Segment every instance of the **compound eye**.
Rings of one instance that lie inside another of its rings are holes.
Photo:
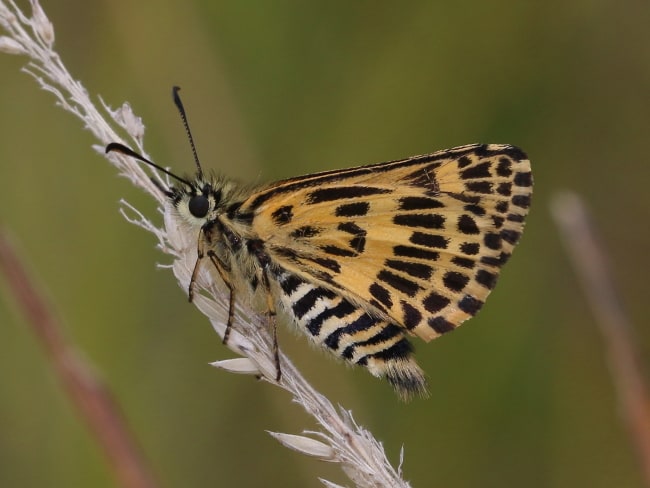
[[[210,205],[207,197],[203,195],[195,195],[190,198],[188,204],[188,208],[190,212],[194,217],[198,218],[202,218],[206,216],[209,210]]]

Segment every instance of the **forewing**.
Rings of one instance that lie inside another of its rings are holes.
[[[530,203],[532,180],[529,161],[521,150],[508,145],[471,145],[398,161],[322,173],[281,181],[251,196],[239,209],[240,213],[252,216],[252,230],[264,243],[266,251],[276,264],[305,279],[337,291],[351,301],[406,328],[427,341],[453,329],[478,312],[496,283],[501,267],[508,259],[521,234]]]

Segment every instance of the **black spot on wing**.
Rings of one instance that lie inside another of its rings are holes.
[[[402,308],[404,313],[404,325],[408,330],[412,329],[421,323],[423,317],[420,311],[411,305],[407,302],[401,301]]]
[[[513,245],[517,243],[521,235],[522,234],[518,231],[513,230],[509,229],[503,229],[500,233],[500,234],[505,241]]]
[[[511,167],[513,162],[507,158],[503,157],[499,159],[499,162],[496,169],[497,175],[503,177],[509,177],[512,173]]]
[[[340,273],[340,266],[339,262],[333,259],[321,257],[310,256],[305,258],[327,269],[336,273]]]
[[[502,243],[502,237],[500,234],[492,233],[486,233],[483,239],[484,243],[488,248],[493,250],[497,250],[501,249]]]
[[[320,288],[314,288],[309,291],[292,305],[292,311],[299,320],[313,308],[318,300],[322,298],[331,299],[336,296],[333,292]]]
[[[485,209],[479,205],[475,204],[468,204],[463,207],[464,209],[465,210],[477,216],[484,216],[486,213]]]
[[[302,284],[306,282],[295,275],[291,274],[281,281],[281,287],[285,294],[290,295],[294,293],[298,288]]]
[[[346,222],[340,223],[337,227],[337,229],[352,235],[354,236],[349,242],[350,248],[359,254],[363,253],[366,243],[366,231],[353,222]]]
[[[439,229],[444,228],[445,216],[434,214],[399,214],[394,216],[393,222],[397,225],[412,227],[419,227],[433,229]]]
[[[367,202],[355,202],[353,203],[343,204],[339,206],[335,209],[335,215],[339,217],[346,217],[363,216],[367,214],[371,205]]]
[[[458,219],[457,226],[459,231],[464,234],[469,235],[475,235],[480,233],[479,229],[474,218],[466,214],[462,214]]]
[[[341,223],[337,226],[338,230],[357,236],[366,236],[366,231],[353,222],[345,222]]]
[[[370,294],[380,303],[384,305],[388,308],[391,308],[393,304],[391,297],[390,292],[385,288],[377,283],[373,283],[369,288]],[[384,310],[384,307],[380,307],[380,308]]]
[[[338,304],[324,310],[316,316],[307,322],[307,328],[313,336],[319,335],[323,323],[329,318],[334,317],[341,319],[352,313],[356,310],[356,307],[346,300],[342,299]]]
[[[481,263],[491,266],[497,267],[501,267],[506,262],[509,257],[506,253],[501,253],[500,257],[484,256],[480,258]]]
[[[349,243],[350,247],[356,251],[356,254],[360,254],[364,252],[366,243],[366,238],[363,236],[357,236],[353,238],[352,238]]]
[[[406,294],[411,297],[415,296],[416,294],[421,288],[417,283],[386,270],[381,270],[377,275],[377,279],[387,284],[393,288]]]
[[[521,208],[527,209],[531,206],[530,205],[531,200],[530,195],[515,195],[512,199],[512,204]]]
[[[458,266],[468,269],[472,269],[475,265],[475,261],[472,259],[462,257],[458,256],[454,256],[450,261]]]
[[[329,188],[323,188],[317,189],[309,193],[306,198],[306,204],[313,204],[338,200],[343,200],[380,194],[384,194],[392,192],[389,189],[366,186],[337,186]]]
[[[473,316],[480,310],[483,305],[483,302],[471,296],[467,295],[458,302],[458,308],[464,312],[468,314]]]
[[[444,204],[440,201],[436,199],[424,197],[404,197],[399,200],[399,210],[424,210],[442,208],[444,207]]]
[[[337,350],[339,346],[340,338],[343,334],[352,334],[366,330],[376,324],[378,320],[365,313],[364,313],[355,320],[347,325],[334,330],[324,341],[325,345],[331,349]]]
[[[471,181],[465,184],[467,190],[472,192],[484,194],[491,194],[493,191],[493,186],[492,182],[488,181]]]
[[[486,288],[490,290],[496,286],[498,275],[497,275],[486,270],[479,270],[476,274],[475,278],[476,282],[477,282]]]
[[[307,225],[308,226],[304,226],[297,228],[290,233],[291,237],[297,239],[306,238],[310,238],[319,235],[322,230],[316,227]]]
[[[492,164],[490,160],[476,165],[463,170],[460,173],[462,179],[470,179],[489,178],[491,177],[490,168]]]
[[[388,348],[373,354],[369,357],[377,358],[386,361],[405,359],[411,355],[413,351],[413,347],[405,337]],[[399,388],[408,389],[412,391],[417,391],[422,388],[421,381],[417,381],[413,379],[413,385],[404,382],[404,377],[400,375],[399,384]],[[391,374],[387,374],[387,380],[394,385],[396,380]]]
[[[460,249],[464,254],[471,255],[476,255],[479,253],[480,249],[480,244],[478,243],[469,242],[465,242],[461,244]]]
[[[279,208],[272,213],[272,219],[276,225],[282,225],[288,223],[292,220],[293,216],[293,206],[287,205]]]
[[[460,156],[457,161],[457,165],[459,169],[463,169],[472,164],[472,159],[467,156]]]
[[[433,317],[428,320],[428,325],[438,333],[441,334],[454,330],[455,326],[450,322],[443,317],[437,316],[438,317]]]
[[[388,323],[385,327],[381,328],[375,335],[366,340],[356,343],[350,347],[366,346],[371,345],[380,344],[389,340],[397,336],[402,335],[403,329],[396,324]]]
[[[431,267],[425,264],[421,263],[391,259],[386,259],[385,265],[395,270],[403,272],[416,278],[427,280],[431,277],[433,270]]]
[[[351,344],[341,353],[341,356],[347,359],[351,359],[354,355],[354,351],[359,347],[378,345],[382,345],[387,342],[390,343],[391,339],[402,336],[404,330],[399,326],[392,323],[388,323],[381,327],[376,329],[376,333],[367,339]],[[376,324],[376,319],[371,322],[364,320],[362,321],[363,329],[361,329],[354,323],[343,328],[342,334],[348,335],[354,340],[356,334],[363,331]],[[365,364],[367,360],[363,357],[357,361],[357,364]]]
[[[481,158],[486,157],[491,155],[491,151],[488,149],[488,145],[486,144],[478,144],[473,147],[472,152],[472,153]]]
[[[432,251],[418,247],[402,245],[398,245],[393,247],[393,255],[401,257],[408,257],[431,261],[437,261],[439,258],[439,252],[435,251]]]
[[[433,314],[438,312],[448,305],[450,304],[450,300],[444,296],[434,291],[427,296],[422,302],[425,308],[428,312]]]
[[[355,250],[348,249],[333,245],[320,246],[320,249],[324,252],[333,256],[350,257],[358,256],[358,252],[354,251]]]
[[[354,344],[346,347],[341,353],[341,357],[347,360],[351,360],[354,354],[355,345]]]
[[[510,196],[512,193],[512,184],[509,182],[503,182],[498,185],[497,190],[496,188],[497,193],[503,196]]]
[[[481,197],[477,195],[470,195],[466,193],[458,193],[449,192],[447,195],[461,202],[471,204],[479,204],[481,201]]]
[[[446,249],[450,240],[440,235],[429,234],[418,232],[414,232],[409,239],[411,243],[428,247],[433,248]]]
[[[514,179],[514,185],[522,187],[531,187],[533,183],[532,176],[532,172],[517,172]]]
[[[417,187],[425,188],[430,190],[426,193],[434,196],[440,193],[440,188],[435,176],[435,172],[439,164],[433,164],[423,169],[420,169],[404,178],[410,184]]]
[[[444,275],[443,279],[443,283],[445,287],[452,291],[457,292],[461,291],[465,288],[469,281],[469,277],[467,275],[457,272],[453,271],[449,271]]]

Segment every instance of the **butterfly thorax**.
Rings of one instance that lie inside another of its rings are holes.
[[[207,178],[199,176],[192,181],[190,185],[186,185],[182,187],[171,187],[167,195],[178,213],[181,220],[192,227],[200,228],[210,221],[216,220],[223,215],[232,218],[244,195],[248,194],[240,185],[233,181],[219,177]]]
[[[232,273],[233,285],[238,288],[236,284],[242,278],[255,290],[262,268],[268,264],[262,244],[251,227],[253,217],[252,213],[241,210],[242,204],[251,193],[251,189],[236,182],[219,177],[206,178],[199,176],[188,185],[170,188],[168,196],[181,221],[196,233],[199,243],[222,264],[226,273]]]

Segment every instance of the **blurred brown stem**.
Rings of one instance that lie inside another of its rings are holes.
[[[552,213],[576,272],[589,301],[604,338],[607,358],[619,401],[622,416],[632,437],[645,477],[646,485],[650,487],[650,413],[648,409],[648,396],[644,380],[638,364],[638,355],[633,338],[633,330],[614,287],[614,281],[608,269],[605,253],[591,224],[588,212],[580,197],[573,193],[565,193],[556,196],[552,205]]]
[[[154,488],[158,486],[148,468],[140,451],[127,426],[121,411],[111,393],[95,374],[92,367],[78,354],[75,348],[65,337],[53,312],[29,277],[6,233],[0,229],[0,272],[3,273],[16,302],[23,311],[34,332],[43,345],[53,370],[58,377],[71,401],[85,420],[108,458],[115,475],[120,485],[126,488]]]

